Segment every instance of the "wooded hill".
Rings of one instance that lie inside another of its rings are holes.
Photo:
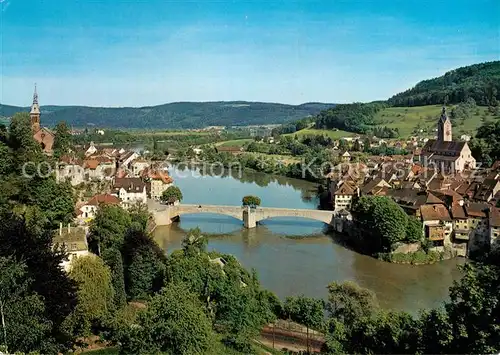
[[[442,76],[420,82],[414,87],[401,93],[396,94],[387,101],[391,106],[416,106],[442,104],[446,102],[448,104],[456,104],[461,102],[465,102],[468,98],[473,98],[477,105],[486,106],[495,106],[500,98],[500,61],[492,61],[463,67],[447,72]]]
[[[209,126],[235,126],[280,124],[300,119],[318,114],[320,111],[334,106],[334,104],[322,103],[307,103],[299,105],[291,105],[272,103],[235,101],[231,102],[178,102],[155,106],[135,108],[131,107],[111,108],[76,106],[41,106],[43,124],[50,127],[55,125],[60,121],[66,121],[70,126],[79,127],[133,128],[153,129],[178,128],[201,128]],[[4,105],[0,105],[0,117],[11,117],[15,112],[29,111],[29,107],[20,107]]]
[[[500,99],[500,61],[477,64],[452,70],[437,78],[421,81],[413,88],[395,95],[388,100],[368,103],[356,103],[339,105],[320,112],[314,119],[316,129],[335,129],[364,134],[373,134],[379,137],[388,138],[393,138],[401,135],[400,129],[403,128],[408,134],[422,124],[426,126],[430,123],[433,127],[441,109],[436,110],[430,105],[448,105],[453,120],[462,119],[461,123],[469,128],[477,126],[477,124],[467,124],[464,120],[479,119],[483,121],[487,120],[486,113],[494,118],[499,116],[498,106]],[[405,119],[408,112],[396,112],[398,107],[407,107],[406,111],[412,110],[412,116],[418,119],[411,122]],[[489,107],[486,112],[475,105]],[[429,115],[430,111],[436,111],[438,115]],[[391,119],[396,115],[395,120]]]

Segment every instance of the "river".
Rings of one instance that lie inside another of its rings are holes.
[[[448,289],[454,279],[461,277],[456,265],[463,263],[463,259],[450,260],[430,265],[418,266],[391,264],[354,252],[335,242],[335,236],[327,233],[324,223],[298,218],[275,218],[264,221],[254,229],[245,230],[240,221],[227,216],[206,214],[182,215],[180,222],[157,228],[154,233],[155,239],[168,253],[180,248],[181,240],[189,229],[199,227],[203,233],[210,236],[208,249],[234,255],[247,268],[255,268],[263,286],[274,292],[281,298],[292,295],[327,297],[326,286],[333,281],[351,280],[375,292],[380,303],[384,308],[416,312],[420,309],[438,306],[448,297]],[[227,173],[201,174],[195,169],[172,167],[170,173],[184,195],[183,203],[200,204],[240,205],[243,195],[255,195],[261,198],[263,207],[277,207],[314,209],[318,204],[315,192],[316,186],[310,182],[258,173]]]

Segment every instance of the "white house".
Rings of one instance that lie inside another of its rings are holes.
[[[85,152],[85,156],[90,156],[96,153],[97,152],[97,148],[95,147],[94,142],[90,142],[90,146],[89,147]]]
[[[57,182],[69,181],[73,187],[74,186],[78,185],[84,182],[85,180],[84,168],[81,166],[81,162],[74,160],[69,160],[65,161],[59,162],[58,167],[56,171],[56,178]]]
[[[139,158],[132,162],[131,167],[132,172],[135,177],[141,176],[140,175],[142,171],[143,171],[150,166],[150,163],[144,159]]]
[[[59,230],[55,234],[53,238],[53,247],[64,247],[68,255],[68,260],[62,261],[61,265],[67,273],[68,272],[72,261],[73,260],[78,257],[89,255],[90,253],[88,249],[87,239],[88,227],[72,227],[68,224],[67,228],[63,228],[62,224],[61,222]]]
[[[152,170],[154,171],[147,171],[147,175],[146,173],[145,176],[150,182],[150,197],[156,200],[160,200],[161,197],[164,191],[173,184],[173,180],[166,171]]]
[[[115,178],[112,190],[114,195],[121,199],[122,203],[122,206],[126,208],[133,204],[140,203],[147,204],[147,185],[139,178],[130,178],[126,177],[124,178]]]
[[[79,215],[78,217],[82,220],[93,219],[95,216],[100,205],[116,204],[118,205],[122,202],[118,197],[108,194],[101,194],[94,196],[79,208]]]

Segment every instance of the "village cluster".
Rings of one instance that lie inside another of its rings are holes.
[[[490,169],[478,169],[467,142],[453,140],[451,122],[444,109],[438,122],[437,139],[427,140],[422,148],[413,149],[413,154],[402,156],[370,156],[367,163],[351,162],[351,154],[347,151],[341,154],[342,163],[328,175],[329,190],[333,207],[340,219],[353,220],[350,211],[354,199],[362,195],[387,196],[395,200],[408,214],[414,216],[422,221],[424,236],[433,242],[439,251],[448,247],[458,255],[467,256],[471,253],[484,247],[498,247],[500,240],[500,209],[496,207],[500,200],[500,162],[496,162]]]
[[[70,182],[72,186],[80,186],[88,183],[103,182],[101,186],[108,191],[102,191],[85,201],[79,201],[76,206],[77,221],[81,224],[87,224],[95,215],[99,204],[118,204],[125,208],[138,204],[147,204],[148,199],[159,200],[165,190],[173,184],[173,179],[168,175],[168,171],[160,166],[155,166],[149,161],[140,156],[137,152],[107,147],[97,147],[92,142],[86,147],[80,147],[78,151],[74,151],[60,158],[55,173],[56,178],[58,182]],[[35,88],[30,114],[33,137],[40,145],[45,154],[51,155],[55,137],[54,133],[49,129],[40,125],[40,110],[37,92]]]
[[[444,107],[438,122],[436,139],[426,139],[422,142],[414,139],[404,147],[400,145],[395,148],[414,148],[410,155],[370,156],[366,162],[353,162],[349,151],[339,152],[341,163],[327,175],[330,198],[338,219],[352,221],[351,208],[354,200],[361,195],[383,196],[392,197],[408,214],[422,220],[423,236],[432,242],[437,250],[451,249],[457,255],[467,256],[472,252],[486,247],[497,247],[500,243],[500,188],[500,162],[496,162],[490,169],[478,169],[467,142],[469,137],[453,140],[451,122]],[[95,217],[98,207],[103,204],[116,204],[126,208],[136,204],[148,204],[148,199],[159,200],[163,193],[174,182],[162,166],[155,166],[136,152],[107,147],[97,147],[92,143],[79,151],[61,158],[56,173],[57,181],[69,181],[74,187],[94,182],[103,182],[95,195],[77,203],[76,212],[78,224],[85,225]],[[35,139],[47,154],[51,154],[54,135],[49,129],[40,126],[40,110],[38,104],[38,96],[35,90],[30,116]],[[221,147],[217,150],[238,154],[242,153],[242,147]],[[352,145],[363,144],[360,137],[345,138]],[[381,144],[380,139],[373,144]]]

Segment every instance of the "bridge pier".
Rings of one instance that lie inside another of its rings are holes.
[[[256,226],[256,214],[254,210],[250,209],[250,208],[248,205],[247,207],[244,211],[243,209],[243,219],[244,227],[248,229],[255,228]]]

